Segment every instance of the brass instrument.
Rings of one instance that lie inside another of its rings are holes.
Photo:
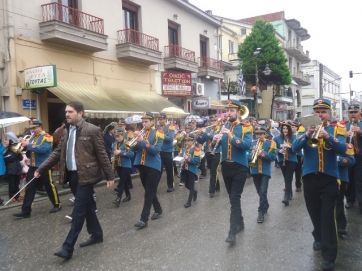
[[[137,136],[135,136],[125,144],[125,148],[127,152],[128,151],[132,148],[138,144],[137,139],[140,136],[144,136],[145,132],[146,132],[144,127],[143,129],[142,127],[142,129]]]
[[[180,169],[179,174],[181,177],[181,173],[183,169],[183,167],[185,163],[185,158],[183,158],[180,162]],[[186,148],[185,152],[184,157],[187,156],[189,156],[189,153],[190,149]]]
[[[15,145],[11,146],[11,150],[16,153],[21,153],[24,148],[22,145],[22,142],[27,141],[31,138],[31,135],[28,135],[24,136],[20,142]]]
[[[319,144],[319,134],[323,127],[323,124],[319,125],[317,129],[312,135],[308,141],[309,146],[313,148],[317,148]]]
[[[251,161],[249,162],[249,166],[252,167],[254,167],[256,165],[256,161],[258,157],[259,153],[260,149],[261,150],[263,142],[259,139],[258,140],[256,144],[255,149],[253,151]]]
[[[284,140],[283,149],[283,155],[284,157],[282,166],[286,166],[285,162],[286,160],[286,153],[284,152],[288,151],[288,148],[286,146],[287,142],[285,141]],[[285,133],[284,136],[285,138],[287,135],[287,133]]]
[[[216,142],[213,149],[210,154],[210,155],[215,156],[216,149],[219,147],[219,144],[221,140],[221,136]],[[220,135],[222,134],[222,131],[225,126],[225,124],[221,127],[220,128],[220,132],[217,134]],[[226,123],[228,123],[229,119],[229,118],[228,116]]]
[[[242,120],[247,118],[249,114],[249,110],[245,105],[241,105],[240,113],[240,117]]]
[[[206,127],[204,127],[201,129],[198,129],[194,131],[190,132],[190,134],[202,132],[200,133],[203,133],[202,130],[203,129],[205,129],[219,125],[217,124],[212,124],[214,125],[210,125]]]

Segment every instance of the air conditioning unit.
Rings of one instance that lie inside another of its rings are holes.
[[[193,86],[193,95],[196,96],[204,96],[205,94],[204,84],[202,83],[194,83]]]

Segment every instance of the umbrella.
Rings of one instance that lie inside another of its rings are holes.
[[[185,120],[186,123],[191,122],[193,120],[197,122],[203,122],[203,120],[199,117],[201,116],[195,115],[189,115],[191,116],[187,116]]]
[[[167,107],[160,111],[166,113],[167,117],[172,118],[181,118],[187,115],[189,115],[189,113],[183,112],[185,111],[181,109],[176,107]]]
[[[29,121],[30,119],[18,113],[2,111],[0,111],[0,126],[4,128],[5,127]]]
[[[133,115],[133,116],[126,118],[125,121],[126,124],[131,124],[142,123],[142,116],[140,115]]]

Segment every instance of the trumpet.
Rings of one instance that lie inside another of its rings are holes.
[[[311,137],[308,141],[309,146],[313,148],[317,148],[319,144],[319,134],[321,131],[323,127],[323,124],[322,124],[318,126],[317,130],[313,133]]]
[[[221,140],[221,137],[220,137],[215,144],[213,149],[211,153],[210,154],[211,156],[215,156],[216,149],[218,148]],[[220,135],[222,134],[222,131],[225,126],[225,124],[221,127],[220,128],[220,132],[217,134]],[[228,116],[226,123],[228,123],[229,119],[229,118]]]
[[[20,142],[15,145],[11,147],[11,150],[16,153],[21,153],[23,151],[24,147],[22,146],[22,142],[27,141],[31,138],[31,135],[27,135],[23,137],[20,141]]]
[[[253,149],[252,158],[250,162],[249,161],[249,166],[252,167],[254,167],[256,165],[256,161],[259,154],[260,149],[261,150],[263,142],[259,139],[258,140],[256,144],[254,151]]]
[[[134,137],[125,144],[125,148],[127,152],[128,151],[132,148],[138,144],[137,139],[140,136],[144,136],[144,135],[146,131],[145,132],[145,128],[144,126],[137,136]]]

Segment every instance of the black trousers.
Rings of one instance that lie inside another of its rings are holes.
[[[205,156],[201,159],[200,164],[198,168],[201,170],[201,175],[206,176],[207,176],[206,163],[206,156]]]
[[[297,163],[295,162],[286,160],[285,162],[285,166],[282,166],[283,162],[280,162],[280,168],[281,168],[284,179],[286,191],[284,197],[287,197],[288,199],[293,196],[292,187],[293,176]]]
[[[344,182],[341,182],[339,189],[339,195],[337,200],[336,217],[337,221],[337,225],[338,229],[342,229],[345,230],[347,226],[347,222],[345,214],[345,210],[344,201],[345,192],[348,186],[348,183]]]
[[[354,203],[355,201],[356,196],[357,198],[358,204],[360,208],[361,211],[362,209],[362,155],[355,155],[355,164],[351,167],[349,169],[349,182],[348,187],[345,194],[347,202]]]
[[[27,214],[31,214],[31,207],[33,200],[34,202],[35,195],[39,181],[40,182],[44,185],[48,196],[54,207],[59,207],[60,203],[57,189],[53,183],[51,170],[49,170],[49,171],[45,173],[39,178],[34,179],[31,183],[27,185],[24,199],[22,207],[22,211]],[[34,173],[38,167],[34,167],[30,166],[28,172],[27,171],[26,181],[28,182],[34,177]]]
[[[94,191],[94,184],[88,184],[90,185],[80,186],[77,187],[72,216],[72,221],[71,228],[63,244],[62,248],[70,253],[74,250],[74,246],[81,231],[83,227],[85,220],[86,222],[87,232],[93,237],[103,236],[103,232],[96,214],[96,207],[93,195]],[[78,184],[78,174],[75,170],[71,172],[69,172],[68,179],[70,183],[73,182]]]
[[[178,169],[175,162],[173,162],[174,175],[178,175]],[[174,157],[177,157],[179,155],[179,151],[174,151]]]
[[[128,185],[128,178],[130,178],[130,176],[131,168],[122,167],[120,166],[116,166],[116,170],[119,177],[118,189],[117,196],[119,198],[121,198],[123,194],[124,191],[126,195],[127,196],[131,195],[130,194],[130,191]]]
[[[18,175],[8,174],[9,188],[9,198],[11,198],[18,192],[19,192],[20,176],[21,175]],[[19,198],[19,194],[14,198],[18,199]]]
[[[160,178],[161,180],[163,170],[163,166],[164,166],[166,171],[167,177],[167,184],[168,188],[172,188],[174,187],[174,183],[173,164],[173,152],[160,152],[161,160],[161,169]]]
[[[231,206],[230,221],[230,228],[229,233],[234,235],[237,231],[238,227],[244,224],[242,215],[241,204],[240,200],[246,180],[247,174],[247,167],[244,166],[235,162],[228,162],[224,161],[222,164],[222,173],[226,188],[228,193]]]
[[[301,188],[302,184],[302,173],[303,157],[298,155],[297,156],[298,162],[295,169],[295,187],[297,188]]]
[[[323,173],[314,173],[303,176],[303,180],[304,196],[307,209],[313,224],[314,229],[312,233],[315,240],[322,243],[322,255],[324,260],[334,263],[336,259],[338,250],[338,241],[335,218],[336,205],[339,191],[338,186],[337,178]]]
[[[209,193],[215,193],[216,188],[218,187],[217,191],[218,190],[220,190],[220,186],[218,176],[218,168],[220,164],[220,153],[215,153],[215,156],[210,155],[210,152],[207,152],[205,156],[206,158],[206,160],[210,170],[210,176]]]
[[[266,175],[262,174],[254,174],[256,175],[252,175],[255,187],[257,192],[259,196],[259,203],[258,212],[261,212],[266,213],[269,207],[269,205],[267,195],[268,186],[270,177]]]
[[[138,167],[142,184],[145,190],[144,198],[144,202],[143,209],[141,215],[141,221],[146,222],[149,220],[150,212],[152,205],[156,213],[162,214],[162,209],[157,197],[157,188],[159,183],[160,177],[160,171],[150,167],[140,165]]]
[[[181,173],[181,181],[185,183],[185,187],[189,190],[189,196],[187,202],[190,203],[194,195],[195,191],[197,192],[194,187],[195,187],[195,181],[197,177],[195,174],[188,170],[183,170]]]

